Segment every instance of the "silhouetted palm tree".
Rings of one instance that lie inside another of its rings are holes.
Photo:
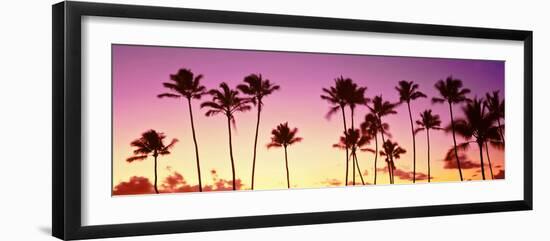
[[[500,100],[499,91],[494,91],[491,93],[486,93],[486,99],[484,104],[488,109],[489,113],[496,118],[499,137],[500,137],[500,140],[487,141],[485,144],[486,153],[489,166],[491,174],[491,178],[494,179],[494,177],[489,151],[489,143],[494,147],[503,149],[505,143],[504,136],[504,131],[500,121],[500,120],[505,118],[505,107],[504,100]]]
[[[143,133],[142,133],[140,138],[135,140],[131,142],[131,146],[136,148],[133,152],[133,156],[126,159],[127,162],[132,162],[146,159],[150,155],[154,157],[154,189],[157,194],[159,193],[157,186],[157,157],[160,155],[165,155],[170,154],[169,149],[173,147],[178,140],[174,138],[167,146],[163,142],[166,137],[163,133],[156,132],[155,130],[149,130]]]
[[[375,142],[375,149],[367,148],[362,148],[361,151],[368,151],[374,153],[375,157],[374,162],[374,185],[378,184],[377,183],[377,172],[378,142],[378,138],[377,136],[381,129],[383,130],[386,136],[390,134],[386,131],[389,129],[389,125],[387,123],[383,123],[380,127],[379,121],[375,114],[370,113],[365,116],[365,121],[361,124],[361,128],[363,135],[367,136],[371,139],[374,138]]]
[[[406,153],[406,150],[400,147],[399,147],[397,142],[391,142],[391,140],[387,140],[383,145],[383,151],[379,151],[381,156],[386,156],[386,160],[388,167],[388,172],[391,173],[390,176],[390,183],[394,185],[394,175],[393,173],[395,169],[395,164],[393,160],[395,159],[399,159],[401,155],[402,154]]]
[[[345,115],[345,106],[349,105],[348,101],[349,97],[353,95],[354,91],[356,90],[356,86],[350,78],[345,78],[341,76],[335,79],[335,85],[328,88],[324,88],[322,89],[325,94],[321,95],[321,99],[326,100],[331,106],[329,111],[326,115],[327,118],[329,118],[338,111],[342,111],[343,125],[343,132],[347,131],[347,125]],[[346,166],[345,185],[348,185],[349,155],[349,151],[346,147]]]
[[[440,130],[441,121],[439,115],[433,115],[431,109],[427,110],[426,110],[420,114],[421,119],[416,121],[416,124],[420,126],[420,127],[415,130],[415,134],[423,130],[426,130],[427,144],[427,156],[428,176],[428,182],[431,182],[431,178],[430,157],[430,137],[429,133],[430,129],[436,130]]]
[[[370,110],[375,116],[378,121],[379,130],[382,138],[382,142],[385,144],[386,143],[385,136],[385,132],[383,128],[384,126],[382,119],[382,117],[393,114],[396,114],[395,108],[398,104],[387,102],[389,101],[384,101],[381,95],[380,96],[376,96],[372,99],[371,106],[367,106]],[[393,174],[394,173],[390,172],[390,181],[393,182]],[[389,160],[392,164],[393,162],[393,156],[391,155],[389,156]]]
[[[206,107],[210,109],[204,114],[207,116],[213,116],[219,114],[224,114],[227,118],[227,122],[229,141],[229,147],[231,163],[232,168],[233,190],[236,190],[235,166],[232,148],[232,143],[231,124],[236,125],[234,114],[237,112],[244,112],[249,110],[252,108],[249,104],[251,101],[245,98],[241,98],[238,91],[232,89],[224,82],[220,84],[220,90],[217,89],[213,89],[208,92],[212,97],[212,101],[208,101],[201,104],[201,108]]]
[[[253,156],[251,184],[251,189],[254,190],[254,178],[255,170],[256,154],[258,134],[259,127],[260,121],[260,115],[262,110],[263,102],[263,98],[271,94],[275,91],[280,89],[280,86],[276,85],[272,83],[267,79],[263,79],[261,74],[252,74],[245,77],[243,81],[247,84],[241,84],[236,87],[244,94],[251,96],[251,100],[253,104],[257,106],[257,118],[255,135],[254,144]]]
[[[339,143],[333,145],[333,147],[344,149],[350,149],[351,151],[350,157],[351,157],[353,165],[353,178],[352,180],[354,186],[355,182],[356,165],[361,179],[362,184],[365,185],[364,179],[362,175],[361,168],[360,168],[357,156],[357,150],[368,144],[370,140],[370,136],[365,135],[361,134],[359,129],[348,129],[340,139]]]
[[[500,120],[505,118],[505,105],[504,100],[501,100],[499,95],[499,91],[494,91],[494,92],[486,94],[486,99],[484,103],[491,115],[494,115],[496,119],[499,133],[502,143],[503,146],[505,142],[504,137],[503,125],[502,127]]]
[[[486,142],[490,140],[497,140],[500,138],[498,132],[498,127],[494,126],[496,120],[495,117],[487,112],[482,99],[475,98],[463,108],[464,115],[464,119],[457,119],[455,125],[455,131],[466,139],[468,141],[466,142],[460,145],[466,148],[471,141],[468,140],[473,139],[478,145],[480,157],[481,171],[483,180],[485,180],[485,173],[483,155],[483,147]],[[452,129],[452,127],[447,127],[446,130]]]
[[[355,129],[354,123],[354,119],[355,109],[358,105],[365,105],[371,100],[365,97],[365,93],[367,89],[367,87],[360,87],[353,83],[352,88],[351,94],[347,97],[347,102],[350,108],[351,114],[351,129]]]
[[[400,98],[400,103],[405,103],[407,104],[410,121],[412,139],[413,141],[413,184],[416,180],[416,146],[414,128],[412,116],[411,111],[410,102],[419,98],[426,98],[426,95],[418,90],[419,86],[411,81],[407,81],[403,80],[398,82],[398,86],[394,88],[399,92]]]
[[[435,88],[439,91],[441,98],[436,97],[432,98],[432,103],[442,103],[447,102],[449,106],[449,110],[451,119],[451,125],[453,140],[454,147],[454,151],[458,169],[459,170],[460,180],[463,181],[463,177],[457,148],[455,132],[455,125],[452,108],[452,105],[464,102],[468,102],[469,100],[466,96],[470,91],[469,89],[463,88],[463,84],[460,79],[456,79],[450,76],[444,80],[440,80],[435,84]]]
[[[276,147],[283,147],[285,155],[286,172],[287,178],[287,187],[290,188],[289,171],[288,162],[287,147],[295,143],[298,143],[304,139],[296,136],[298,129],[296,128],[291,129],[288,125],[288,121],[283,124],[279,124],[276,128],[272,130],[271,143],[267,144],[267,148]]]
[[[203,75],[199,75],[195,76],[191,70],[182,68],[175,74],[170,75],[170,79],[174,82],[166,82],[162,85],[173,93],[167,93],[159,94],[158,98],[168,97],[171,98],[185,98],[187,101],[194,144],[195,149],[197,170],[199,186],[199,191],[202,192],[202,186],[200,165],[199,156],[198,146],[196,137],[193,114],[191,104],[191,99],[200,99],[206,92],[205,86],[201,85],[200,81],[203,77]]]

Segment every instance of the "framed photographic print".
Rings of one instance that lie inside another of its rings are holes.
[[[65,1],[53,6],[53,235],[62,239],[78,239],[343,222],[523,210],[532,210],[532,31],[526,31],[283,15]]]

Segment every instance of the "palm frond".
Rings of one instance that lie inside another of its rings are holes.
[[[140,161],[145,159],[149,156],[145,155],[142,155],[138,156],[133,156],[126,159],[126,161],[130,163],[136,161]]]

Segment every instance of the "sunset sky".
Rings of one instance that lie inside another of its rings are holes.
[[[428,97],[410,103],[414,120],[419,119],[421,110],[430,109],[440,116],[444,127],[450,122],[448,106],[440,104],[431,104],[431,97],[438,96],[434,83],[451,75],[462,80],[472,91],[469,97],[483,97],[486,92],[498,90],[504,97],[504,61],[499,61],[328,54],[162,47],[113,45],[113,188],[120,184],[128,186],[146,184],[146,179],[153,182],[153,158],[131,163],[125,161],[132,153],[131,141],[150,129],[165,133],[168,142],[173,138],[179,139],[171,155],[159,156],[159,187],[197,185],[196,162],[187,106],[183,99],[157,98],[158,94],[166,92],[162,84],[181,68],[191,69],[195,74],[203,74],[202,84],[209,89],[218,88],[219,83],[226,82],[233,89],[249,74],[258,73],[280,86],[280,90],[265,98],[259,132],[255,180],[255,189],[286,189],[286,176],[283,149],[267,148],[271,130],[281,123],[288,122],[291,127],[296,127],[303,141],[289,147],[288,152],[291,186],[297,188],[340,186],[344,184],[345,166],[345,151],[332,148],[342,134],[341,112],[329,119],[325,118],[330,105],[320,98],[322,88],[332,86],[336,77],[349,77],[361,86],[367,86],[366,96],[371,97],[381,94],[385,100],[396,102],[400,99],[395,87],[400,80],[413,80]],[[231,175],[226,120],[224,116],[206,117],[200,103],[212,98],[206,95],[200,100],[193,100],[193,109],[201,164],[203,185],[220,186],[220,182],[231,181]],[[244,190],[250,187],[256,113],[255,107],[252,111],[236,114],[237,128],[233,130],[233,144],[237,178],[241,180]],[[397,108],[398,114],[383,119],[390,124],[391,139],[408,151],[396,161],[396,184],[412,183],[407,177],[412,170],[412,140],[406,104]],[[458,170],[445,168],[444,155],[452,146],[452,134],[441,131],[430,131],[432,182],[459,181]],[[426,133],[421,131],[416,138],[417,174],[427,172]],[[373,183],[374,154],[360,151],[358,158],[366,182]],[[494,174],[504,174],[504,151],[490,148],[491,159]],[[464,179],[480,180],[481,176],[478,167],[463,170]],[[476,145],[472,145],[467,159],[479,166],[479,153]],[[365,106],[356,110],[355,123],[361,123],[368,110]],[[380,170],[378,174],[378,184],[389,184],[388,172]],[[462,117],[461,106],[453,106],[456,118]],[[379,156],[377,168],[386,168],[385,162]],[[463,142],[463,138],[457,137],[457,142]],[[486,167],[486,175],[490,179],[489,171]],[[417,183],[428,182],[420,179]]]

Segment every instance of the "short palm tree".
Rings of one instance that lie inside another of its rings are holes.
[[[353,176],[352,182],[355,186],[356,165],[360,176],[362,184],[365,185],[365,183],[358,160],[357,155],[357,150],[368,144],[370,140],[370,136],[362,134],[359,129],[348,129],[340,139],[338,143],[333,145],[333,147],[343,149],[347,149],[351,150],[350,158],[352,159],[353,167]]]
[[[165,155],[170,154],[169,150],[173,147],[178,140],[174,138],[167,146],[163,142],[166,137],[163,133],[156,132],[155,130],[149,130],[143,133],[142,133],[140,138],[135,140],[131,142],[131,146],[135,147],[133,153],[134,155],[125,160],[130,163],[146,159],[149,156],[153,156],[154,160],[154,189],[157,194],[159,193],[157,186],[157,157],[160,155]]]
[[[166,82],[162,85],[170,91],[169,93],[158,94],[158,98],[162,98],[166,97],[171,98],[185,98],[187,101],[190,118],[191,127],[195,150],[197,171],[198,177],[199,187],[199,191],[202,192],[202,188],[201,173],[198,147],[195,129],[192,109],[191,102],[192,99],[200,99],[206,92],[206,88],[200,82],[204,75],[199,75],[195,76],[191,70],[182,68],[175,74],[170,75],[171,82]]]
[[[421,126],[415,130],[415,134],[419,132],[424,130],[426,131],[427,143],[427,157],[428,177],[428,182],[431,182],[431,178],[430,157],[430,138],[429,131],[432,130],[440,130],[441,121],[439,115],[436,115],[432,114],[432,110],[430,109],[426,110],[420,114],[421,119],[416,121],[416,125]]]
[[[460,145],[466,148],[470,142],[474,142],[478,144],[482,177],[485,181],[485,173],[483,155],[483,147],[485,143],[491,140],[499,140],[498,128],[494,124],[496,120],[494,116],[487,112],[482,99],[475,98],[463,108],[464,118],[456,120],[455,127],[455,131],[460,135],[465,138],[467,142]],[[452,126],[446,128],[447,131],[452,130]],[[470,141],[468,140],[474,139],[474,141]]]
[[[383,145],[383,151],[379,151],[381,156],[386,156],[386,160],[388,167],[388,171],[390,174],[390,184],[394,184],[394,175],[393,173],[395,169],[395,164],[394,160],[399,159],[401,155],[406,153],[406,150],[400,147],[397,142],[392,142],[391,140],[387,140]]]
[[[381,95],[379,96],[375,96],[368,107],[369,108],[371,112],[376,118],[378,122],[379,132],[381,134],[382,142],[384,143],[383,146],[386,142],[385,137],[384,122],[382,121],[382,117],[387,116],[393,114],[398,114],[395,110],[397,104],[389,102],[384,100]],[[389,156],[389,160],[392,164],[393,162],[393,156],[391,155]],[[390,171],[390,179],[394,179],[391,177],[392,173]]]
[[[288,163],[287,147],[291,145],[302,141],[304,139],[296,136],[298,129],[296,128],[291,129],[288,125],[288,121],[283,124],[279,124],[276,128],[272,130],[271,143],[267,144],[267,148],[278,147],[283,147],[285,155],[286,172],[287,180],[287,188],[290,188],[289,168]]]
[[[223,114],[227,117],[227,122],[229,142],[229,147],[231,164],[232,170],[233,190],[236,190],[235,165],[233,154],[232,145],[232,141],[231,124],[235,125],[236,121],[234,115],[237,112],[243,112],[248,111],[252,108],[249,104],[251,101],[245,98],[241,98],[238,91],[232,89],[224,82],[219,85],[220,89],[213,89],[208,92],[212,97],[212,101],[203,102],[201,105],[201,108],[206,108],[210,109],[204,114],[209,117],[219,114]]]
[[[260,120],[260,115],[262,110],[263,102],[263,98],[271,94],[275,91],[280,89],[280,86],[276,85],[272,83],[267,79],[263,79],[261,74],[252,74],[245,77],[244,80],[245,84],[241,84],[236,87],[244,94],[248,95],[253,104],[257,106],[257,118],[255,136],[254,142],[253,157],[252,167],[251,188],[253,191],[254,187],[254,177],[255,171],[256,155],[258,135]]]
[[[386,136],[390,134],[388,132],[389,126],[387,123],[383,123],[380,127],[380,123],[377,117],[372,113],[370,113],[365,116],[365,119],[363,123],[361,123],[361,130],[364,136],[368,136],[370,139],[374,138],[375,142],[375,149],[367,148],[362,148],[361,151],[368,151],[374,153],[375,157],[374,162],[374,180],[373,182],[375,186],[377,183],[377,170],[378,148],[378,134],[382,129]]]
[[[343,124],[343,132],[347,131],[347,126],[345,114],[345,107],[349,104],[348,100],[353,94],[356,89],[356,86],[350,78],[345,78],[341,76],[335,79],[335,85],[328,88],[324,88],[321,90],[325,93],[321,97],[321,99],[326,100],[331,106],[328,113],[326,115],[327,118],[329,118],[334,114],[340,111],[342,112]],[[348,185],[349,155],[349,151],[346,147],[346,158],[345,185]]]
[[[468,88],[463,88],[463,82],[459,79],[453,78],[453,76],[449,76],[444,80],[440,80],[435,84],[435,88],[439,91],[441,97],[436,97],[432,98],[432,103],[448,103],[451,120],[451,127],[453,139],[455,158],[456,160],[460,178],[461,181],[463,181],[462,169],[461,168],[456,141],[455,128],[455,123],[452,108],[453,104],[457,104],[470,101],[466,96],[466,95],[471,92]]]
[[[418,90],[419,85],[411,81],[407,81],[403,80],[398,82],[398,86],[394,88],[399,92],[400,98],[400,103],[405,103],[407,104],[410,122],[412,139],[413,141],[413,184],[416,180],[416,146],[414,128],[412,115],[411,110],[410,102],[419,98],[426,98],[427,96],[423,93]]]

